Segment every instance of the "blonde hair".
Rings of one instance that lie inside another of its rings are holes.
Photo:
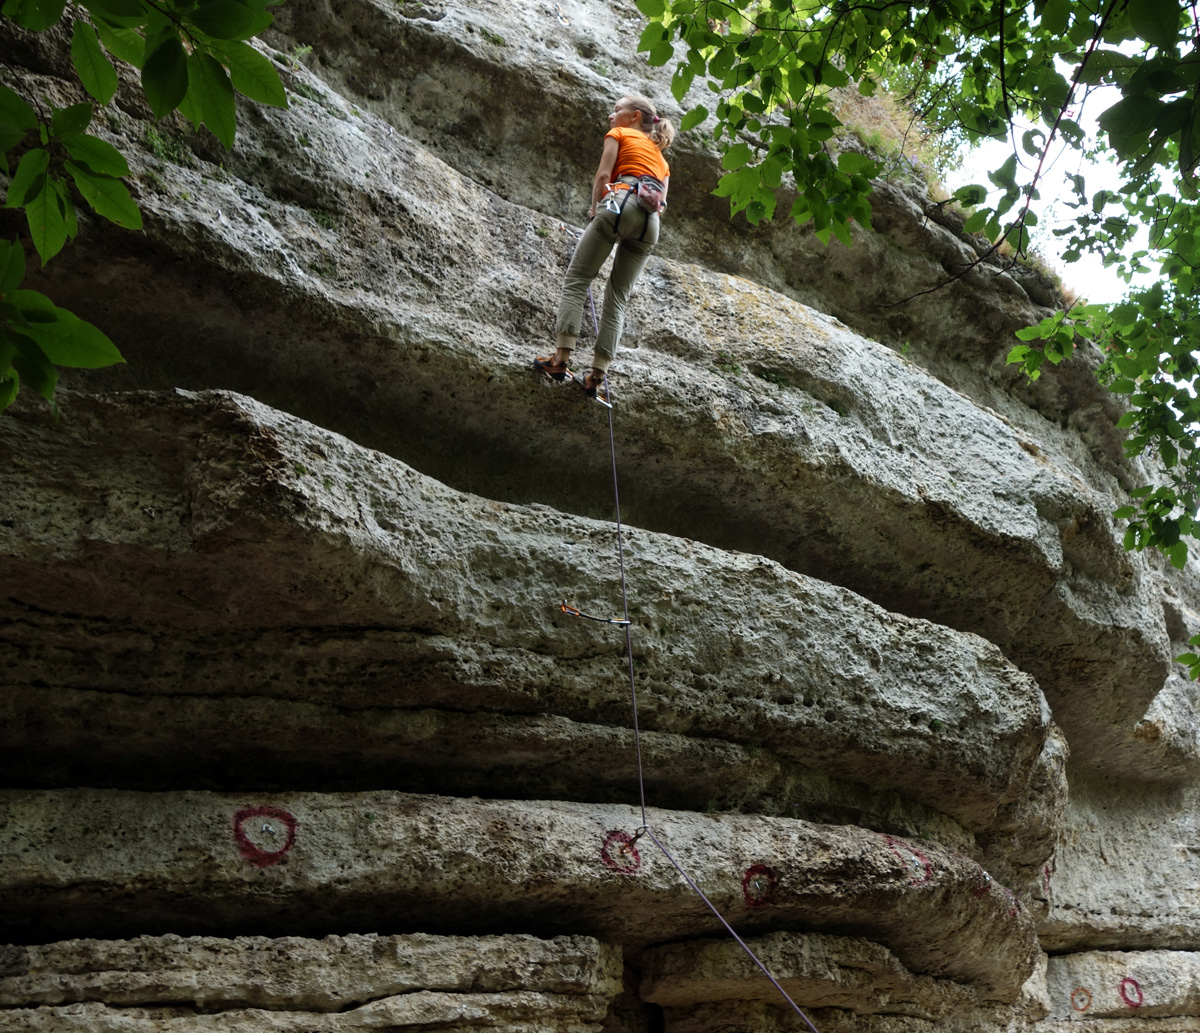
[[[642,95],[628,94],[621,98],[633,110],[637,110],[641,116],[640,130],[648,135],[660,151],[664,151],[671,146],[676,134],[675,128],[668,120],[659,117],[652,101]]]

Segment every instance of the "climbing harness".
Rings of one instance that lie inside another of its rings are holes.
[[[568,614],[623,627],[625,635],[640,805],[641,823],[632,836],[624,840],[617,851],[628,856],[634,852],[634,844],[645,835],[677,871],[691,889],[703,902],[812,1032],[819,1033],[817,1028],[681,865],[671,854],[649,825],[647,816],[643,766],[629,609],[615,449],[615,438],[612,405],[607,403],[609,410],[608,419],[620,579],[623,617],[605,619],[587,615],[563,601],[560,609]]]
[[[622,176],[615,182],[609,184],[603,203],[608,210],[616,214],[613,226],[613,233],[619,235],[618,229],[626,206],[630,199],[636,197],[637,203],[645,212],[642,230],[638,237],[638,241],[644,241],[650,222],[650,216],[659,212],[666,206],[662,196],[665,186],[653,176]],[[643,180],[648,182],[643,185]]]

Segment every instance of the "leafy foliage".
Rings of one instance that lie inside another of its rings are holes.
[[[1099,379],[1130,405],[1122,420],[1129,456],[1156,456],[1164,476],[1134,491],[1116,516],[1127,521],[1126,548],[1157,547],[1177,566],[1185,564],[1200,497],[1195,341],[1199,340],[1200,190],[1200,15],[1179,0],[1039,0],[1027,5],[1006,0],[637,0],[650,22],[639,44],[655,66],[678,60],[671,84],[680,103],[701,82],[714,99],[692,106],[681,122],[685,130],[710,122],[727,170],[717,190],[753,223],[775,214],[775,188],[790,176],[798,194],[790,214],[799,223],[812,222],[820,238],[850,241],[850,222],[868,223],[871,161],[833,141],[839,122],[830,110],[829,89],[851,85],[867,95],[902,69],[909,88],[968,139],[1011,137],[1014,152],[988,179],[957,191],[959,201],[975,208],[964,228],[1024,252],[1037,217],[1031,210],[1052,149],[1090,147],[1078,118],[1086,100],[1107,97],[1093,151],[1120,163],[1122,189],[1089,191],[1083,174],[1069,175],[1074,221],[1053,231],[1067,240],[1067,263],[1089,252],[1103,255],[1127,278],[1157,262],[1161,279],[1114,305],[1087,305],[1022,331],[1008,359],[1031,377],[1071,356],[1081,334],[1099,343],[1107,355]],[[1134,249],[1137,229],[1149,230],[1149,247]]]
[[[178,109],[196,128],[207,127],[227,149],[233,145],[236,131],[235,92],[262,103],[286,107],[286,95],[274,66],[247,41],[271,24],[270,0],[81,0],[70,5],[72,62],[83,89],[93,99],[59,108],[43,106],[0,84],[0,168],[11,176],[4,206],[24,210],[30,241],[44,265],[78,234],[77,198],[97,215],[130,230],[142,229],[142,215],[123,179],[131,173],[126,159],[113,145],[90,132],[97,106],[111,103],[120,85],[115,60],[139,69],[142,89],[154,115],[161,118]],[[124,361],[106,335],[34,291],[19,289],[25,275],[25,256],[19,244],[0,242],[0,412],[15,399],[22,381],[51,401],[58,378],[54,367],[94,368]],[[0,13],[30,32],[46,31],[68,15],[67,0],[4,0]]]

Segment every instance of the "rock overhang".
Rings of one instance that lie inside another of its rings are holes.
[[[630,717],[620,658],[625,641],[609,627],[566,617],[556,603],[564,597],[591,613],[619,607],[615,527],[543,508],[497,503],[446,488],[403,464],[234,394],[175,392],[65,401],[72,418],[51,434],[42,421],[16,418],[3,446],[12,471],[11,524],[0,529],[9,616],[42,644],[9,674],[63,690],[87,689],[152,696],[246,696],[341,707],[559,715],[579,725],[627,727]],[[1051,722],[1037,684],[983,639],[882,610],[863,598],[756,557],[627,527],[625,535],[627,590],[637,603],[635,651],[643,728],[764,749],[780,761],[910,798],[980,832],[990,829],[998,809],[1025,799],[1039,778]],[[282,659],[227,677],[254,639],[262,634]],[[139,635],[152,639],[158,677],[145,681],[145,647],[129,645]],[[1061,808],[1061,786],[1036,793],[1049,815]],[[99,621],[122,633],[106,641],[83,630]],[[86,656],[93,670],[82,682],[69,672]],[[77,622],[74,636],[53,613]],[[60,668],[46,666],[58,649]]]

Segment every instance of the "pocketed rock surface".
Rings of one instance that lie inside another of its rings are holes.
[[[81,399],[67,430],[47,435],[37,422],[12,427],[6,458],[17,470],[0,569],[12,595],[21,600],[27,648],[38,625],[42,647],[12,674],[82,688],[70,675],[83,653],[106,669],[86,687],[149,695],[210,696],[216,713],[230,696],[269,697],[350,708],[558,714],[574,721],[582,744],[589,725],[629,725],[628,687],[620,681],[620,638],[610,626],[565,615],[552,600],[569,597],[583,611],[610,613],[621,604],[611,591],[617,562],[614,526],[533,507],[502,505],[449,490],[399,463],[238,396],[179,394],[100,402]],[[984,640],[896,614],[759,557],[739,556],[662,535],[630,529],[624,542],[630,598],[659,600],[654,615],[638,619],[641,719],[646,729],[757,746],[783,760],[903,795],[985,832],[1000,807],[1029,794],[1048,735],[1048,712],[1037,685]],[[126,641],[79,635],[79,615],[153,636],[153,662],[176,673],[143,683]],[[256,664],[230,684],[246,640],[281,629],[292,639],[275,669]],[[1062,782],[1051,780],[1041,803],[1049,821],[1061,804]],[[55,600],[70,597],[77,614],[68,621],[46,619]],[[65,675],[51,676],[50,659],[65,648]],[[176,720],[181,749],[199,732]],[[364,628],[376,634],[368,651],[354,644]],[[468,738],[457,746],[461,764],[473,751]],[[307,735],[301,709],[292,734]],[[284,728],[268,725],[275,750]],[[240,631],[228,642],[231,616]]]
[[[827,248],[784,219],[750,228],[712,194],[721,163],[699,132],[678,139],[663,239],[636,292],[612,375],[622,528],[617,534],[608,411],[531,375],[530,359],[550,347],[558,282],[574,242],[611,101],[630,90],[649,94],[676,120],[668,67],[651,70],[635,49],[642,27],[632,2],[290,0],[260,44],[286,82],[287,110],[238,105],[238,145],[229,153],[176,118],[154,123],[132,78],[93,128],[127,154],[146,230],[133,235],[82,217],[79,239],[27,281],[113,336],[129,363],[65,376],[57,423],[28,389],[0,426],[0,940],[0,1031],[468,1030],[603,1033],[773,1033],[808,1028],[693,890],[703,891],[821,1032],[1156,1033],[1200,1029],[1195,983],[1196,809],[1200,708],[1176,657],[1200,629],[1198,575],[1124,549],[1112,512],[1149,473],[1145,459],[1124,457],[1117,401],[1096,384],[1092,348],[1028,385],[1004,368],[1013,331],[1053,311],[1055,290],[1032,269],[986,260],[956,214],[895,173],[877,183],[871,228]],[[59,106],[83,100],[69,63],[70,25],[33,37],[0,18],[5,85]],[[0,220],[9,238],[25,230],[11,209]]]

